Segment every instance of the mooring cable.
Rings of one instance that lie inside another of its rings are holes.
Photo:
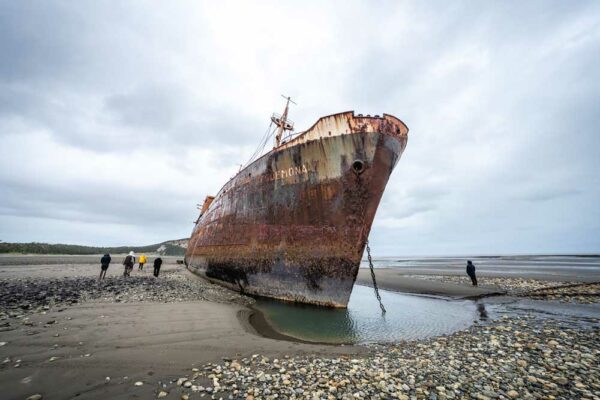
[[[366,246],[367,252],[369,265],[375,293],[377,299],[383,315],[387,312],[383,304],[379,293],[373,266],[370,250],[369,243],[367,239]]]

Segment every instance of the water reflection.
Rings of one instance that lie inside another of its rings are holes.
[[[262,299],[257,301],[257,308],[261,310],[276,330],[287,335],[310,341],[342,343],[359,343],[395,341],[405,339],[418,339],[451,333],[469,326],[477,317],[488,318],[485,307],[481,308],[471,301],[451,301],[435,298],[401,294],[381,290],[380,294],[388,313],[383,316],[371,288],[356,285],[354,289],[347,309],[330,309],[306,305],[298,305]]]
[[[480,302],[477,302],[477,310],[479,314],[480,320],[487,321],[488,319],[488,314],[485,307],[484,303]]]
[[[348,309],[334,309],[302,304],[294,304],[265,299],[258,299],[256,307],[263,312],[275,329],[285,334],[302,339],[326,342],[354,343],[358,340],[357,333],[359,324],[354,321],[352,316]]]
[[[456,301],[397,293],[380,290],[381,298],[387,310],[384,318],[371,288],[355,285],[349,304],[347,309],[332,309],[303,305],[296,305],[261,299],[257,301],[257,306],[271,323],[274,329],[287,335],[310,341],[336,343],[351,343],[388,342],[393,341],[419,339],[447,334],[466,328],[476,321],[486,321],[495,319],[500,315],[534,315],[538,317],[559,320],[570,324],[574,323],[599,327],[600,307],[596,305],[582,305],[550,302],[508,297],[491,297],[475,301],[470,300]]]

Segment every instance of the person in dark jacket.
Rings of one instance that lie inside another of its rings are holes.
[[[476,272],[475,274],[476,269],[473,263],[469,260],[468,260],[466,268],[466,272],[471,279],[472,280],[472,284],[473,286],[477,286]]]
[[[105,278],[106,272],[108,268],[111,261],[111,257],[107,252],[101,259],[101,270],[99,278],[99,281]]]
[[[130,252],[126,257],[123,262],[124,268],[124,277],[129,277],[133,268],[135,261],[135,257],[133,251],[130,251]]]
[[[157,277],[158,277],[159,273],[162,263],[162,259],[159,257],[157,257],[154,261],[154,276]]]

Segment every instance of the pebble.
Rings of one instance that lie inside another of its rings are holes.
[[[600,340],[600,319],[586,319],[586,326],[532,316],[514,315],[445,336],[417,341],[408,341],[391,344],[375,344],[367,346],[368,352],[362,358],[342,356],[329,357],[299,356],[271,360],[260,355],[201,366],[196,377],[186,378],[193,383],[199,378],[213,380],[214,398],[248,399],[259,398],[269,399],[282,398],[346,399],[355,398],[367,399],[380,398],[445,400],[464,398],[469,399],[580,398],[591,390],[568,382],[590,382],[600,388]],[[566,366],[566,371],[562,373],[558,366]]]
[[[569,382],[567,378],[561,377],[555,377],[554,379],[558,384],[563,385],[567,385]]]
[[[21,318],[26,325],[34,325],[23,317],[33,314],[44,314],[49,310],[66,306],[92,301],[99,301],[112,303],[135,302],[175,302],[201,300],[248,305],[255,303],[253,299],[199,279],[190,279],[181,269],[161,274],[161,279],[147,276],[133,276],[126,279],[111,276],[99,283],[96,276],[80,276],[60,278],[4,278],[0,280],[0,319]],[[44,322],[44,327],[51,327],[59,323],[55,318]],[[5,342],[0,342],[0,346],[5,345]]]
[[[175,383],[182,399],[189,395],[184,388],[215,399],[265,399],[302,398],[315,399],[386,398],[439,400],[461,398],[471,399],[526,398],[599,398],[600,378],[600,320],[588,317],[585,326],[559,320],[541,319],[524,315],[512,315],[441,337],[390,344],[374,344],[366,346],[366,355],[317,356],[313,355],[282,356],[272,359],[259,354],[244,358],[223,357],[221,362],[194,366],[191,375],[166,383],[158,383],[158,398],[169,396]],[[19,325],[28,326],[27,315],[44,312],[60,304],[67,306],[87,301],[117,302],[207,300],[249,305],[253,300],[199,280],[189,280],[182,274],[166,274],[159,280],[144,277],[110,278],[98,285],[95,277],[81,277],[61,279],[0,279],[0,319],[15,319]],[[512,282],[514,292],[529,296],[535,290],[559,290],[535,285],[524,280]],[[47,328],[56,329],[61,322],[59,317]],[[4,362],[8,367],[14,362],[8,357]],[[143,381],[136,381],[134,386],[143,386]]]

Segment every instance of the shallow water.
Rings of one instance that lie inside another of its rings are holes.
[[[403,294],[379,290],[387,312],[383,317],[372,288],[356,285],[353,290],[347,309],[333,309],[304,305],[298,305],[263,299],[257,301],[256,308],[263,312],[268,320],[277,331],[296,338],[311,341],[333,343],[355,343],[386,342],[402,340],[418,339],[448,334],[468,327],[475,321],[487,319],[497,315],[498,304],[488,306],[468,300],[455,301],[438,298]]]
[[[411,340],[446,335],[469,327],[475,322],[484,323],[502,316],[530,316],[555,319],[567,324],[600,325],[600,304],[592,305],[578,305],[501,296],[476,300],[453,300],[436,297],[419,296],[380,290],[380,295],[387,311],[383,317],[372,288],[355,284],[347,309],[334,309],[280,302],[275,300],[258,299],[256,305],[276,331],[292,337],[308,341],[328,343],[352,343],[395,342],[401,340]]]
[[[554,280],[595,281],[600,280],[600,255],[579,256],[557,255],[511,255],[506,256],[430,257],[377,257],[373,259],[374,268],[390,268],[397,269],[410,274],[440,274],[445,275],[449,274],[464,275],[467,258],[471,260],[476,264],[478,274],[501,277],[528,277]],[[361,268],[368,268],[368,262],[364,259],[361,263]]]

